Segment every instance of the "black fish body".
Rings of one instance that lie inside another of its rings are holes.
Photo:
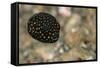
[[[51,15],[47,13],[37,13],[39,14],[35,14],[29,19],[28,24],[28,31],[31,36],[35,39],[41,42],[48,43],[53,43],[57,41],[59,37],[60,26],[56,19],[56,18]]]

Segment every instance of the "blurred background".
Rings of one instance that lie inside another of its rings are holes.
[[[51,62],[72,61],[76,61],[91,60],[95,60],[96,58],[96,9],[94,8],[86,8],[80,7],[82,8],[74,7],[62,7],[52,6],[34,5],[28,5],[20,4],[19,7],[19,62],[20,64],[31,63]],[[43,43],[38,41],[34,39],[28,34],[27,29],[27,23],[30,17],[34,15],[36,13],[40,13],[38,12],[43,12],[48,13],[52,15],[56,18],[60,25],[60,36],[58,41],[54,43]]]

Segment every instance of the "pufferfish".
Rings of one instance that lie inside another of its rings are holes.
[[[27,25],[28,32],[32,37],[33,38],[36,40],[41,41],[39,42],[49,43],[53,43],[57,41],[59,37],[60,27],[59,23],[58,22],[55,17],[47,13],[41,12],[39,13],[37,13],[32,16],[33,17],[30,17],[28,22]]]

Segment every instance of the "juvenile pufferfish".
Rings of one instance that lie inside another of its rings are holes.
[[[51,15],[50,14],[41,12],[41,13],[34,14],[29,20],[27,25],[28,27],[28,31],[31,36],[35,39],[41,42],[48,43],[53,43],[57,41],[59,37],[60,26],[56,19],[56,18]]]

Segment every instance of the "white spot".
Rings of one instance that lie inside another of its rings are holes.
[[[33,23],[36,24],[36,22]]]
[[[83,48],[87,48],[87,45],[83,43],[81,43],[81,45]]]
[[[51,59],[55,56],[53,54],[49,54],[48,59]]]
[[[70,31],[74,32],[72,33],[77,32],[78,29],[76,28],[72,28],[72,30]]]
[[[94,58],[91,56],[86,59],[87,60],[92,60]]]
[[[54,34],[55,33],[51,34],[54,35]]]
[[[61,47],[59,51],[61,53],[63,53],[64,51]]]
[[[41,33],[41,32],[42,31],[38,32]]]
[[[47,37],[50,38],[50,36]]]
[[[34,32],[33,30],[32,33]]]
[[[33,26],[33,24],[30,25]]]
[[[44,39],[47,37],[43,36]]]

